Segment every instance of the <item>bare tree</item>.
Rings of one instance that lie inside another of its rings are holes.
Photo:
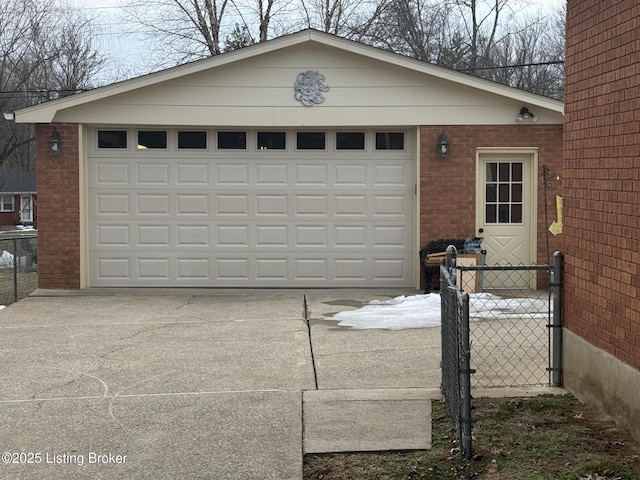
[[[449,21],[445,4],[421,0],[397,0],[392,2],[383,14],[375,20],[364,39],[367,43],[427,62],[437,63],[446,43],[447,26]]]
[[[549,15],[541,13],[525,15],[513,13],[517,6],[526,6],[527,2],[520,0],[396,0],[375,23],[364,40],[368,43],[425,61],[468,73],[553,98],[563,98],[564,10]]]
[[[301,0],[302,11],[304,16],[303,25],[308,28],[313,28],[346,38],[362,41],[368,36],[375,23],[394,2],[390,0]]]
[[[154,53],[161,59],[158,63],[158,67],[182,63],[192,60],[222,53],[222,24],[225,17],[230,0],[130,0],[123,9],[135,28],[148,39],[153,48],[148,52],[152,57]]]
[[[156,67],[166,67],[219,54],[223,52],[265,41],[270,37],[270,31],[273,19],[278,16],[288,17],[290,6],[289,0],[129,0],[124,9],[133,27],[144,36],[153,47],[150,52],[156,55]]]
[[[51,0],[44,2],[36,0],[3,0],[0,6],[0,109],[4,114],[33,104],[71,94],[91,87],[91,78],[99,69],[102,64],[102,59],[93,48],[91,40],[90,21],[74,11],[64,9],[64,16],[57,5]],[[33,128],[28,125],[19,125],[0,117],[0,164],[8,162],[27,171],[33,168]]]

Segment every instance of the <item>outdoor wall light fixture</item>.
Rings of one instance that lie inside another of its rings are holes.
[[[529,111],[527,107],[522,107],[517,117],[516,116],[516,121],[519,123],[523,123],[528,119],[530,119],[533,123],[537,123],[538,119],[536,115]]]
[[[53,133],[49,141],[49,150],[51,155],[59,155],[61,151],[62,147],[61,137],[59,133],[56,128]]]
[[[437,156],[440,157],[448,157],[450,152],[450,144],[445,135],[443,131],[440,136],[436,146],[437,148]]]

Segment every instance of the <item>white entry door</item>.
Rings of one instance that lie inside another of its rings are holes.
[[[21,195],[20,217],[23,222],[33,222],[33,204],[31,195]]]
[[[535,239],[534,235],[536,222],[536,199],[534,185],[534,173],[535,154],[529,153],[480,152],[478,156],[477,209],[476,219],[478,236],[483,238],[482,247],[486,252],[486,263],[490,265],[498,264],[507,265],[532,264],[535,260]],[[528,275],[489,276],[485,277],[485,288],[507,288],[527,286],[532,282]]]

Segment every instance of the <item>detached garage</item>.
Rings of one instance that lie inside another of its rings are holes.
[[[541,243],[546,227],[536,214],[544,201],[537,179],[543,166],[561,167],[562,103],[314,31],[308,30],[268,42],[15,112],[15,122],[37,123],[37,161],[39,192],[40,288],[140,287],[417,287],[420,281],[419,248],[434,238],[467,238],[487,228],[489,245],[505,245],[505,227],[517,224],[523,244],[513,251],[526,262],[543,257],[549,245]],[[489,198],[487,183],[523,193],[505,199]],[[507,170],[515,173],[506,180],[488,178],[486,172]],[[505,253],[491,246],[496,261]],[[495,238],[491,238],[491,225],[499,226]],[[492,215],[507,210],[518,214]]]
[[[149,129],[128,129],[92,128],[88,130],[88,227],[89,281],[91,286],[203,286],[260,286],[413,285],[415,144],[408,132],[368,130],[166,129]]]

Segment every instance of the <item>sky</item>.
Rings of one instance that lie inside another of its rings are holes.
[[[95,18],[96,30],[95,34],[96,44],[100,52],[108,58],[105,67],[99,76],[99,84],[106,84],[132,77],[149,73],[150,65],[145,60],[144,52],[146,48],[143,40],[140,36],[136,36],[131,25],[127,25],[122,21],[123,11],[120,5],[127,0],[67,0],[74,8],[83,9],[91,16]],[[529,0],[531,6],[522,11],[534,13],[540,11],[552,10],[563,4],[565,0]]]

